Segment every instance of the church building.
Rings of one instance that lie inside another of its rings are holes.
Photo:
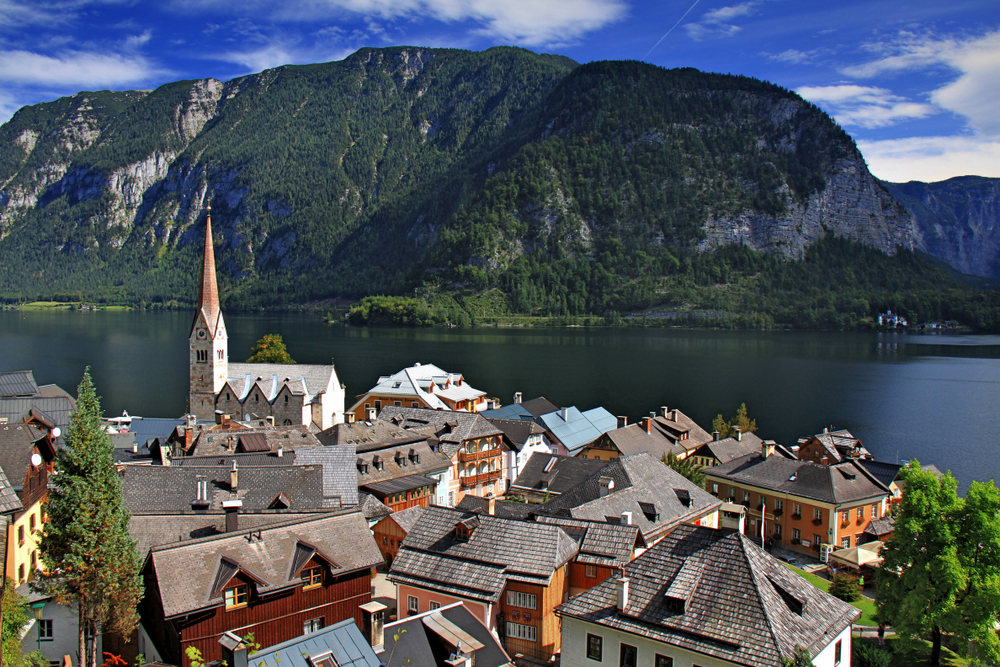
[[[228,359],[228,337],[220,305],[216,276],[210,210],[208,206],[201,285],[198,306],[189,338],[189,366],[190,372],[189,411],[200,420],[214,420],[217,413],[228,414],[239,421],[273,417],[276,425],[304,425],[323,430],[343,422],[346,387],[339,382],[334,365],[243,363],[230,363]]]

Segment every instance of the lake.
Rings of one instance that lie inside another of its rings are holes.
[[[829,332],[741,332],[667,329],[499,328],[449,329],[360,328],[325,324],[313,315],[226,314],[231,361],[245,361],[254,342],[265,333],[281,333],[292,356],[301,363],[335,363],[340,380],[347,385],[348,400],[375,384],[377,378],[418,362],[435,364],[448,371],[462,373],[469,383],[508,404],[517,390],[527,399],[542,395],[556,404],[588,408],[600,405],[633,421],[662,406],[677,407],[708,429],[717,412],[730,417],[742,401],[759,424],[758,434],[787,445],[827,427],[850,429],[879,460],[915,459],[954,471],[964,489],[971,480],[1000,479],[1000,336],[923,336]],[[107,415],[179,416],[185,411],[187,395],[187,339],[193,315],[185,312],[0,311],[0,371],[31,369],[40,384],[55,383],[74,393],[85,366],[90,366]]]

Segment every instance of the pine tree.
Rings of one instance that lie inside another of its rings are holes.
[[[126,638],[137,626],[136,606],[142,595],[139,558],[128,530],[129,516],[124,506],[120,480],[113,462],[113,446],[101,420],[102,408],[87,368],[78,389],[77,405],[66,434],[66,447],[57,452],[55,471],[46,507],[47,520],[43,525],[40,547],[43,567],[36,584],[60,603],[77,607],[79,620],[79,645],[80,665],[97,666],[94,638],[100,626],[104,633],[112,632]]]
[[[713,420],[712,424],[713,430],[719,432],[721,438],[735,437],[737,427],[744,433],[754,432],[758,428],[755,420],[749,419],[747,412],[746,404],[742,403],[736,413],[734,418],[728,421],[724,420],[722,414],[718,414]]]
[[[290,356],[280,334],[265,334],[257,342],[252,349],[248,363],[264,363],[293,364],[297,363]]]

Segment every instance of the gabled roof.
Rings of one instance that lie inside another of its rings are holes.
[[[392,520],[401,528],[408,533],[417,522],[424,512],[425,508],[417,506],[396,512],[391,515]]]
[[[23,371],[10,371],[0,373],[0,397],[8,398],[19,397],[33,397],[39,395],[39,389],[35,381],[31,370],[25,370]]]
[[[521,402],[522,408],[528,411],[533,417],[538,418],[545,414],[557,411],[559,407],[544,397],[539,397]]]
[[[478,414],[473,413],[388,406],[378,415],[378,421],[387,421],[406,429],[416,429],[425,434],[432,434],[438,441],[442,450],[449,456],[453,455],[460,445],[468,440],[503,435],[503,431]]]
[[[481,411],[478,413],[490,420],[498,419],[524,421],[533,421],[535,417],[532,413],[525,409],[523,405],[518,403],[513,403],[508,405]],[[558,407],[553,405],[552,409],[556,409]],[[548,412],[552,410],[544,410]]]
[[[248,667],[313,667],[319,657],[328,654],[335,660],[334,664],[340,667],[379,667],[380,663],[373,649],[367,642],[352,618],[308,634],[262,649],[248,657]]]
[[[383,650],[378,654],[386,667],[405,667],[409,665],[423,667],[444,667],[448,659],[457,651],[474,652],[473,664],[477,667],[505,667],[514,665],[499,641],[481,621],[459,602],[385,625],[385,641]]]
[[[261,594],[302,585],[292,565],[301,542],[313,547],[339,566],[331,569],[335,575],[369,567],[383,560],[361,512],[350,512],[225,534],[220,536],[152,548],[147,566],[155,576],[166,619],[198,610],[223,605],[222,592],[216,590],[218,575],[224,563],[234,563],[241,572],[253,575]]]
[[[764,458],[758,452],[704,470],[708,476],[837,505],[874,498],[889,494],[889,488],[880,482],[854,459],[828,466],[805,461],[793,460],[774,455]]]
[[[43,431],[30,425],[21,423],[0,424],[0,468],[15,488],[20,489],[24,483],[27,472],[32,465],[31,459],[37,443],[38,449],[44,454],[43,459],[51,460],[54,456],[55,452],[45,444],[44,439],[46,435]]]
[[[762,452],[763,439],[751,432],[742,434],[739,438],[731,437],[715,441],[709,441],[698,448],[694,455],[714,458],[720,462],[724,463],[749,454]]]
[[[620,567],[631,561],[636,548],[645,548],[646,543],[637,526],[541,515],[536,520],[540,523],[546,523],[560,526],[581,546],[575,562],[610,567]]]
[[[516,419],[501,419],[486,417],[493,425],[502,430],[515,450],[519,452],[525,445],[531,436],[544,434],[545,429],[535,422]]]
[[[451,466],[451,459],[442,453],[433,451],[425,440],[385,449],[357,453],[354,467],[367,466],[367,471],[356,469],[355,485],[362,486],[415,474],[426,475],[443,472]],[[378,470],[374,465],[375,456],[382,463],[382,469]]]
[[[338,424],[317,434],[317,438],[324,445],[354,444],[358,452],[374,451],[402,445],[423,442],[434,435],[432,429],[408,429],[390,421],[384,420],[377,420],[373,422],[359,422]]]
[[[19,511],[24,508],[17,495],[13,489],[3,470],[0,470],[0,514],[14,513]],[[0,527],[6,534],[6,522],[0,522]]]
[[[359,492],[359,498],[358,507],[364,515],[369,521],[378,520],[393,513],[392,510],[372,495],[367,493]]]
[[[5,418],[8,423],[21,422],[30,417],[33,410],[44,413],[45,419],[61,429],[65,433],[70,422],[70,416],[75,410],[75,400],[60,389],[54,396],[47,396],[43,395],[25,398],[21,397],[7,398],[0,397],[0,420]],[[60,436],[57,442],[61,442],[64,436]]]
[[[339,383],[334,365],[296,364],[230,363],[228,365],[228,383],[239,401],[245,398],[254,386],[258,386],[268,401],[273,401],[283,387],[287,386],[295,394],[305,394],[308,403],[317,395],[326,391],[331,386],[335,386]]]
[[[362,488],[367,492],[372,494],[386,496],[427,486],[437,486],[437,480],[421,475],[409,475],[405,476],[386,480],[369,484],[365,484]]]
[[[456,507],[461,510],[475,512],[481,514],[492,514],[497,517],[509,519],[526,520],[530,518],[536,505],[528,503],[515,501],[508,501],[491,498],[485,498],[466,493]],[[491,501],[493,505],[493,512],[489,511]]]
[[[575,407],[565,407],[538,417],[539,422],[572,454],[576,453],[586,445],[591,443],[604,433],[617,427],[617,418],[601,406],[585,411],[581,411]]]
[[[652,426],[651,419],[648,432],[641,422],[614,429],[604,434],[598,441],[602,443],[607,439],[622,454],[634,454],[642,452],[647,452],[655,458],[660,459],[670,453],[680,456],[687,452],[686,448],[678,444],[664,435],[662,431]]]
[[[348,411],[354,411],[367,395],[410,397],[417,397],[432,409],[450,409],[448,405],[442,398],[452,403],[468,400],[476,401],[485,396],[485,392],[476,389],[468,385],[461,374],[446,372],[434,365],[418,363],[389,376],[381,376],[376,385],[362,395]]]
[[[600,460],[548,454],[536,452],[531,455],[516,479],[511,484],[510,492],[529,491],[558,495],[570,490],[599,470],[607,466],[609,462]]]
[[[796,645],[804,646],[814,657],[861,614],[859,610],[810,585],[738,532],[682,525],[622,570],[629,583],[628,604],[623,613],[616,610],[616,581],[612,578],[558,607],[558,613],[727,661],[752,667],[770,667],[791,656]]]
[[[897,464],[864,459],[862,459],[857,462],[864,467],[870,474],[887,487],[897,479],[899,472],[904,466],[901,464]]]

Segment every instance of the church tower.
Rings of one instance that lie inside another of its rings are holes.
[[[215,420],[215,398],[228,380],[228,338],[220,306],[216,277],[214,252],[210,214],[211,209],[208,205],[200,293],[195,316],[189,339],[189,366],[190,376],[189,399],[189,412],[204,420]]]

